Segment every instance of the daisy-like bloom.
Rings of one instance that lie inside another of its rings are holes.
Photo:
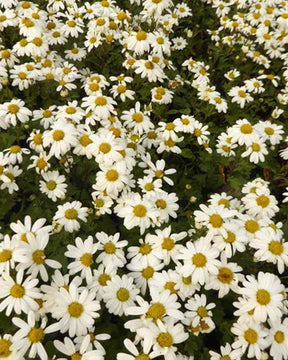
[[[207,131],[208,127],[208,125],[204,125],[198,121],[196,120],[195,119],[194,125],[194,129],[193,134],[196,138],[199,145],[203,145],[204,143],[208,141],[208,136],[211,134],[209,133],[211,132]]]
[[[141,167],[147,168],[148,169],[144,169],[144,173],[148,175],[152,175],[154,177],[159,179],[163,179],[166,183],[172,186],[175,183],[166,175],[170,175],[175,173],[177,171],[174,169],[169,169],[165,170],[165,160],[161,159],[162,160],[157,160],[155,164],[151,161],[151,159],[150,155],[146,157],[142,157],[143,162],[138,165]]]
[[[282,322],[279,318],[279,320],[272,322],[269,319],[269,324],[271,327],[269,330],[269,334],[266,339],[269,345],[267,346],[271,346],[269,352],[272,357],[276,360],[276,359],[283,360],[287,358],[288,356],[288,343],[287,339],[288,329],[288,320],[286,317]]]
[[[105,349],[100,342],[111,339],[111,335],[104,333],[99,333],[95,331],[95,325],[88,330],[89,339],[89,342],[87,346],[87,350],[90,351],[94,348],[101,351],[103,355],[107,354]],[[87,336],[83,335],[85,336],[79,336],[75,337],[75,342],[78,346],[82,344],[85,340],[84,340]],[[86,342],[88,342],[87,339]]]
[[[219,235],[214,236],[212,240],[215,246],[219,251],[221,253],[225,253],[226,258],[230,258],[237,252],[244,252],[246,248],[246,244],[247,240],[246,238],[245,229],[235,222],[231,221],[226,224],[227,236]]]
[[[84,112],[82,108],[78,106],[77,107],[78,103],[75,99],[74,101],[68,103],[67,105],[61,106],[58,107],[58,112],[56,113],[56,117],[57,119],[66,120],[68,119],[78,124],[82,119],[84,116]]]
[[[227,221],[233,218],[237,214],[236,210],[229,209],[222,205],[214,206],[210,205],[208,208],[205,204],[200,204],[201,211],[199,210],[194,211],[195,218],[195,222],[203,225],[207,227],[208,231],[206,236],[207,240],[211,240],[215,235],[221,235],[227,238],[227,232],[226,227]]]
[[[218,260],[216,260],[219,254],[218,250],[212,247],[206,238],[201,237],[197,240],[193,242],[190,241],[186,243],[186,247],[180,248],[180,254],[176,257],[181,260],[184,260],[184,264],[179,270],[183,275],[185,277],[192,276],[193,283],[197,284],[198,283],[202,285],[208,281],[210,274],[218,274],[217,264],[218,266]]]
[[[123,143],[113,135],[113,133],[108,130],[100,134],[95,135],[91,135],[92,143],[88,145],[88,148],[92,153],[95,157],[96,161],[100,164],[104,164],[107,166],[116,162],[122,159],[121,151],[123,151]]]
[[[125,339],[124,342],[124,344],[126,348],[132,355],[125,353],[118,353],[117,356],[117,360],[137,360],[137,359],[141,360],[141,356],[143,360],[153,359],[158,356],[156,352],[156,354],[150,353],[144,353],[141,351],[140,353],[139,351],[132,341],[129,339]]]
[[[2,300],[0,304],[0,312],[7,308],[5,313],[8,317],[14,310],[16,314],[21,314],[22,311],[27,314],[31,310],[36,311],[39,307],[37,302],[34,300],[42,297],[42,296],[37,286],[38,282],[38,279],[32,279],[31,276],[23,280],[23,271],[19,270],[16,275],[16,281],[7,273],[3,273],[0,279],[1,292],[0,297]]]
[[[141,30],[137,32],[133,32],[126,38],[127,48],[128,50],[132,50],[135,54],[140,55],[144,54],[144,52],[149,51],[150,45],[153,39],[153,35],[152,33],[148,33],[142,30]]]
[[[221,298],[227,294],[231,290],[237,293],[238,289],[238,280],[243,281],[244,278],[243,275],[237,273],[242,271],[242,268],[236,263],[228,263],[224,253],[221,253],[221,261],[218,266],[218,274],[211,274],[209,280],[205,286],[205,289],[210,290],[208,289],[218,290],[218,297]]]
[[[52,268],[57,269],[61,268],[62,265],[58,262],[54,260],[46,258],[45,249],[49,240],[49,236],[46,232],[45,236],[41,236],[31,237],[27,238],[27,242],[23,241],[21,242],[15,251],[15,260],[19,263],[16,268],[17,271],[22,270],[27,270],[27,274],[31,274],[32,278],[36,278],[40,272],[41,279],[48,282],[48,274],[45,265],[47,265]]]
[[[266,217],[272,218],[279,210],[275,196],[271,195],[268,188],[266,191],[256,190],[256,193],[249,193],[241,199],[244,204],[248,214],[252,216],[259,217],[263,217],[268,216]]]
[[[259,136],[255,129],[250,123],[247,119],[239,119],[241,120],[237,120],[235,125],[234,125],[228,129],[228,134],[232,139],[232,143],[236,142],[240,145],[252,146],[251,145],[256,139],[257,141]]]
[[[41,192],[47,195],[51,200],[55,202],[60,198],[60,199],[64,199],[65,197],[67,185],[65,182],[66,179],[64,175],[60,175],[58,171],[56,170],[54,171],[49,171],[42,174],[42,179],[43,177],[44,181],[40,180],[40,188]]]
[[[257,279],[252,275],[247,276],[247,280],[243,281],[243,288],[240,288],[238,292],[244,296],[245,302],[241,308],[235,312],[235,315],[240,315],[247,311],[254,310],[252,315],[255,320],[259,322],[265,322],[268,317],[273,321],[281,318],[281,311],[285,288],[283,284],[281,284],[280,280],[275,274],[259,272]]]
[[[144,134],[142,133],[147,133],[149,130],[154,128],[154,124],[152,123],[150,119],[145,113],[140,111],[140,103],[139,101],[135,103],[135,108],[133,109],[123,111],[122,116],[121,114],[121,119],[124,120],[124,126],[127,127],[140,135]]]
[[[85,222],[87,221],[88,211],[87,213],[88,209],[87,207],[82,207],[82,203],[78,201],[73,201],[72,203],[68,202],[67,202],[63,205],[58,205],[57,207],[57,211],[53,218],[53,220],[57,222],[61,225],[64,226],[65,231],[71,232],[80,230],[80,226],[79,219]]]
[[[40,327],[36,326],[35,312],[29,311],[27,319],[27,323],[18,317],[14,317],[12,320],[13,324],[17,326],[20,329],[13,335],[13,343],[11,347],[12,350],[16,350],[23,358],[26,353],[29,358],[34,358],[38,355],[41,360],[45,360],[49,359],[44,346],[42,343],[44,339],[46,334],[49,333],[49,327],[45,329],[46,325],[46,320],[43,319]]]
[[[4,180],[6,180],[1,184],[0,188],[1,190],[6,189],[8,190],[9,194],[14,194],[12,193],[19,190],[19,187],[16,182],[16,178],[20,175],[21,175],[23,171],[20,169],[19,169],[18,165],[14,166],[10,165],[5,169],[4,176],[5,176]],[[8,178],[9,180],[9,181],[7,180]]]
[[[25,123],[29,121],[29,117],[33,114],[32,113],[29,109],[24,106],[25,105],[24,101],[23,101],[19,99],[13,99],[9,102],[6,102],[0,105],[0,127],[4,129],[4,131],[8,127],[12,125],[12,126],[16,126],[17,122],[17,120],[21,122],[21,123]]]
[[[230,81],[232,81],[240,75],[240,73],[237,69],[233,69],[224,74],[224,77]]]
[[[144,193],[147,193],[155,191],[160,191],[162,187],[162,183],[160,179],[156,179],[155,181],[151,175],[150,176],[146,176],[142,178],[138,179],[138,181],[137,181],[139,186]]]
[[[141,239],[139,239],[139,246],[132,246],[128,248],[128,254],[126,255],[127,259],[132,259],[132,262],[135,263],[144,262],[148,264],[158,264],[160,260],[156,257],[152,248],[153,246],[153,238],[151,238],[149,233],[145,236],[145,240]]]
[[[150,57],[146,60],[142,59],[140,60],[136,60],[135,65],[135,72],[136,74],[140,74],[141,78],[147,78],[149,82],[155,82],[160,81],[158,82],[163,82],[166,77],[167,77],[164,72],[162,68],[156,63],[152,61],[152,57],[148,56]]]
[[[179,205],[177,204],[178,198],[175,193],[168,193],[162,190],[155,192],[151,192],[147,194],[147,198],[151,201],[152,205],[154,203],[156,208],[159,212],[159,217],[158,219],[159,223],[165,222],[169,222],[169,217],[176,218],[177,218],[177,213],[175,212],[179,209]]]
[[[12,222],[10,225],[11,230],[15,233],[12,238],[17,240],[17,242],[21,240],[22,241],[27,242],[31,237],[32,239],[37,236],[41,238],[41,237],[45,237],[52,231],[52,227],[53,226],[49,225],[44,226],[47,220],[48,219],[42,218],[37,219],[32,225],[32,220],[30,216],[28,214],[24,219],[24,223],[23,223],[19,220],[18,219],[16,223]]]
[[[13,338],[11,334],[2,334],[4,335],[0,335],[0,341],[1,357],[7,359],[7,360],[11,360],[16,358],[19,357],[19,353],[15,350],[12,350],[13,340]]]
[[[157,320],[157,326],[154,322],[150,322],[147,327],[140,328],[136,333],[143,338],[143,347],[144,353],[148,353],[153,346],[153,354],[157,354],[159,356],[163,355],[165,360],[167,360],[175,358],[175,353],[177,349],[174,345],[184,342],[188,337],[188,333],[185,333],[183,325],[179,323],[175,325],[174,323],[174,319],[169,318],[164,324],[161,320]]]
[[[105,266],[110,265],[111,268],[115,268],[122,267],[126,264],[126,261],[124,253],[123,248],[128,245],[128,240],[123,240],[119,241],[120,233],[116,233],[110,236],[103,232],[99,232],[94,234],[99,242],[99,251],[101,251],[96,260],[97,263],[101,263]]]
[[[91,328],[95,320],[99,315],[97,311],[100,309],[100,304],[95,298],[95,293],[90,291],[86,288],[80,290],[77,285],[78,284],[71,282],[67,291],[64,287],[60,288],[55,301],[55,306],[51,309],[50,309],[52,317],[58,320],[58,321],[50,326],[51,331],[60,331],[62,333],[68,332],[70,337],[84,335],[87,333],[87,329]]]
[[[138,193],[134,193],[130,195],[132,196],[126,200],[124,206],[117,210],[117,214],[119,217],[124,218],[124,225],[127,229],[131,229],[135,227],[135,226],[139,226],[141,235],[148,228],[153,224],[157,224],[156,223],[160,214],[159,210],[153,205],[154,204],[143,195],[143,199]]]
[[[232,360],[238,360],[239,358],[239,351],[235,350],[232,349],[230,344],[226,342],[225,346],[220,346],[220,354],[210,350],[209,352],[210,358],[210,360],[225,360],[223,359]]]
[[[283,126],[281,125],[274,124],[269,121],[260,121],[255,125],[255,129],[261,134],[261,138],[265,141],[269,140],[271,144],[272,145],[276,145],[280,143],[283,137],[282,134],[284,133],[283,128]]]
[[[68,251],[64,253],[65,256],[74,259],[74,261],[68,264],[69,274],[73,275],[81,271],[81,277],[85,279],[88,284],[92,281],[92,271],[91,267],[94,263],[93,255],[95,254],[98,248],[98,244],[93,243],[93,236],[89,236],[84,242],[79,236],[75,240],[75,244],[76,246],[68,244],[67,247]]]
[[[112,165],[100,164],[100,171],[97,172],[96,177],[96,183],[93,187],[94,189],[99,191],[104,192],[113,199],[117,199],[120,191],[122,191],[126,184],[130,183],[129,174],[126,166],[124,161],[118,161]]]
[[[53,344],[54,344],[55,348],[59,351],[72,359],[95,360],[104,360],[104,356],[105,354],[102,349],[97,349],[95,350],[89,349],[90,340],[90,336],[91,335],[87,334],[80,343],[74,344],[72,340],[68,337],[65,337],[63,343],[58,340],[54,340]],[[59,360],[63,360],[67,358],[66,357],[64,358],[59,358]]]
[[[245,104],[253,101],[254,100],[252,96],[248,93],[247,88],[244,86],[240,87],[238,86],[234,86],[228,93],[228,95],[232,97],[232,100],[230,100],[234,103],[235,102],[240,105],[241,108],[244,108]]]
[[[130,278],[125,275],[121,276],[115,275],[107,284],[104,288],[103,299],[108,311],[113,314],[121,316],[126,313],[126,309],[134,305],[135,298],[139,293],[139,289],[135,286],[133,282],[133,278]]]
[[[261,360],[261,351],[265,349],[268,345],[266,339],[268,332],[260,323],[250,321],[243,322],[238,322],[234,323],[230,331],[238,337],[232,344],[233,349],[239,350],[238,355],[240,358],[248,349],[247,356],[249,358],[256,357],[257,360]]]
[[[93,280],[92,282],[88,284],[88,288],[94,292],[96,292],[96,299],[99,301],[103,300],[104,289],[107,285],[110,280],[115,277],[117,270],[118,269],[114,267],[109,264],[105,269],[104,264],[100,264],[97,269],[98,270],[93,270]]]
[[[144,325],[142,324],[148,324],[151,322],[157,323],[157,320],[165,321],[163,319],[167,320],[169,318],[174,319],[174,322],[179,320],[183,320],[184,317],[182,312],[179,310],[181,306],[179,302],[177,302],[177,294],[172,294],[167,290],[159,293],[157,288],[152,288],[150,293],[151,297],[151,301],[149,302],[145,301],[142,297],[138,296],[137,295],[136,300],[139,306],[134,306],[128,307],[126,311],[127,315],[140,316],[140,319],[131,320],[125,323],[125,327],[132,331],[136,331]]]
[[[171,257],[174,262],[177,262],[177,256],[182,245],[176,244],[178,240],[179,241],[183,239],[187,236],[187,232],[175,233],[171,234],[171,226],[168,227],[161,230],[158,229],[155,231],[156,235],[147,234],[146,239],[148,242],[152,244],[153,254],[161,260],[163,260],[165,265],[169,265]]]
[[[264,162],[265,160],[265,155],[269,154],[268,153],[268,151],[264,141],[259,138],[260,139],[255,139],[253,143],[249,146],[248,147],[246,151],[241,154],[242,157],[249,157],[250,162],[257,164],[260,160],[260,162]]]
[[[111,214],[112,212],[111,207],[113,204],[113,200],[108,196],[103,195],[101,192],[97,191],[96,191],[91,194],[91,195],[93,199],[92,203],[94,207],[96,210],[96,215],[103,215],[107,213],[107,214]],[[92,187],[94,188],[94,184]]]
[[[17,163],[22,163],[23,159],[23,154],[30,154],[30,150],[26,148],[22,148],[18,145],[13,145],[8,149],[6,149],[2,152],[6,153],[6,157],[8,158],[9,163],[13,165]]]
[[[151,263],[147,262],[147,259],[144,259],[144,258],[137,262],[133,260],[127,265],[127,269],[130,271],[129,274],[135,281],[137,288],[139,288],[142,294],[145,295],[147,288],[148,285],[150,291],[150,285],[153,280],[158,273],[156,272],[164,268],[164,264],[162,263],[158,260]]]
[[[45,148],[50,146],[50,150],[49,154],[54,156],[59,159],[64,155],[70,150],[72,146],[77,146],[77,138],[76,140],[77,131],[72,124],[60,119],[53,123],[50,130],[45,131],[43,135],[43,145]]]
[[[115,101],[111,98],[103,95],[101,92],[98,92],[88,97],[84,97],[82,103],[82,107],[86,108],[86,112],[92,111],[99,120],[107,120],[111,115],[116,113],[115,112],[114,105],[117,105],[116,101]]]
[[[249,244],[252,248],[257,249],[253,256],[259,261],[265,261],[269,263],[277,264],[278,273],[282,274],[288,265],[288,242],[284,242],[280,233],[275,234],[274,230],[268,228],[266,229],[261,229],[254,238]]]
[[[155,102],[161,104],[168,104],[172,102],[173,96],[173,92],[165,88],[161,87],[156,87],[151,89],[152,102]]]
[[[9,273],[9,269],[14,269],[15,265],[15,255],[14,251],[16,246],[16,239],[10,239],[9,235],[6,234],[0,243],[0,275],[4,272]]]
[[[131,100],[134,100],[134,97],[135,91],[127,89],[127,86],[124,84],[119,84],[117,85],[113,85],[110,91],[114,98],[117,98],[115,97],[119,96],[122,102],[125,102],[127,98]]]

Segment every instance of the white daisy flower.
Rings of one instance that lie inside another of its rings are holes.
[[[71,232],[80,230],[80,226],[79,219],[85,222],[87,221],[88,211],[87,213],[88,208],[86,207],[82,207],[82,206],[81,202],[77,201],[73,201],[72,203],[68,202],[67,202],[63,205],[58,205],[57,207],[57,211],[53,218],[54,221],[56,221],[63,226],[64,226],[65,231]]]
[[[56,170],[54,171],[46,171],[48,172],[42,174],[42,179],[43,177],[44,181],[40,180],[40,188],[41,192],[46,194],[51,200],[55,202],[60,198],[60,199],[64,199],[65,197],[67,185],[65,182],[66,179],[64,175],[60,175],[58,171]]]

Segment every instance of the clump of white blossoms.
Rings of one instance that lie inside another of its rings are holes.
[[[0,358],[9,360],[38,359],[104,360],[197,359],[203,354],[213,360],[263,359],[267,356],[274,360],[288,359],[287,287],[288,243],[285,239],[285,225],[281,221],[288,197],[287,168],[288,150],[285,123],[288,100],[288,62],[285,49],[288,42],[287,7],[284,1],[257,0],[223,1],[199,0],[199,6],[215,12],[215,28],[198,32],[196,5],[172,0],[86,1],[67,0],[31,1],[0,0],[0,224],[0,329],[6,331],[0,335]],[[239,70],[219,56],[220,46],[227,47],[231,58],[238,53]],[[233,159],[244,165],[243,176],[233,188]],[[205,47],[197,49],[197,40],[207,36],[217,56]],[[270,181],[270,168],[274,162],[285,164],[282,171]],[[214,184],[215,160],[219,161],[220,184]],[[253,66],[252,74],[245,72],[245,62]]]

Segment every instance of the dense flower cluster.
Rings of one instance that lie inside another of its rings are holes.
[[[0,97],[0,193],[7,201],[7,217],[1,215],[0,252],[0,313],[11,320],[12,327],[0,335],[0,357],[8,360],[41,359],[101,360],[107,358],[111,334],[102,329],[101,320],[107,316],[119,325],[118,332],[125,335],[123,344],[118,343],[117,360],[147,360],[161,357],[168,360],[197,360],[199,355],[189,342],[216,331],[222,320],[230,337],[206,350],[210,360],[237,360],[246,357],[261,360],[267,355],[276,360],[288,359],[287,290],[282,279],[288,264],[288,244],[284,238],[284,226],[278,219],[280,208],[278,194],[272,194],[266,170],[263,179],[254,174],[240,185],[241,192],[228,190],[226,182],[218,193],[205,189],[205,203],[199,204],[193,193],[193,171],[184,160],[219,159],[221,176],[225,181],[224,163],[235,156],[252,166],[278,156],[281,162],[288,159],[288,138],[281,120],[288,102],[288,64],[285,50],[288,40],[288,18],[284,1],[217,1],[198,1],[216,12],[220,28],[205,30],[215,48],[229,46],[243,53],[243,63],[252,61],[256,74],[241,73],[236,67],[224,72],[220,83],[214,68],[188,47],[195,35],[185,22],[193,16],[190,4],[169,0],[129,0],[127,8],[114,0],[85,2],[72,0],[24,1],[0,0]],[[183,206],[182,183],[178,175],[184,167],[188,204]],[[225,319],[219,309],[227,298],[229,305]],[[288,186],[280,195],[284,206],[288,199]],[[275,62],[279,73],[267,73]],[[267,108],[260,107],[267,99]],[[282,187],[286,181],[279,177]]]

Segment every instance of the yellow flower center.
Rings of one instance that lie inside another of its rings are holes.
[[[241,124],[240,131],[244,134],[251,134],[253,130],[253,127],[249,124],[243,124],[242,126]]]
[[[12,342],[10,340],[6,339],[0,339],[0,358],[7,358],[11,354],[10,347],[12,344]]]
[[[247,220],[245,224],[245,228],[248,232],[253,233],[253,234],[259,230],[259,225],[257,221],[253,220]]]
[[[136,34],[136,38],[138,41],[142,41],[147,39],[147,33],[144,31],[140,31]]]
[[[85,134],[86,135],[82,135],[79,140],[80,144],[84,147],[87,147],[90,143],[91,145],[92,141],[89,136]]]
[[[82,359],[82,355],[77,352],[73,353],[71,356],[71,360],[81,360]]]
[[[100,87],[99,86],[97,83],[93,83],[89,84],[89,90],[94,91],[98,91]]]
[[[190,276],[186,277],[182,277],[182,280],[183,284],[188,285],[190,285],[192,282],[192,277]]]
[[[43,159],[45,158],[41,158],[37,160],[36,165],[40,170],[42,170],[47,166],[47,162]]]
[[[175,125],[171,122],[169,123],[168,123],[165,125],[165,129],[169,131],[174,130],[175,129]]]
[[[15,298],[22,298],[25,294],[25,288],[19,284],[15,284],[11,287],[10,291],[10,295]]]
[[[284,248],[281,242],[277,241],[271,241],[269,244],[268,248],[270,252],[274,255],[278,256],[282,254],[284,250]]]
[[[256,200],[257,204],[263,208],[265,208],[269,205],[270,201],[269,197],[268,197],[264,195],[260,195]]]
[[[270,302],[271,297],[269,292],[268,291],[264,289],[261,289],[257,291],[256,296],[257,302],[261,305],[265,306],[266,305]]]
[[[39,47],[43,44],[43,40],[41,38],[37,37],[35,37],[32,41],[32,42],[35,46]]]
[[[162,249],[164,249],[168,251],[172,250],[175,246],[175,244],[174,239],[173,239],[170,237],[165,237],[163,240],[162,245],[161,243]]]
[[[80,259],[81,263],[86,267],[90,267],[93,263],[93,255],[90,253],[86,253],[84,254],[80,257]]]
[[[98,198],[98,199],[95,200],[94,203],[96,207],[101,208],[105,205],[103,204],[105,204],[103,199]]]
[[[278,344],[282,344],[284,342],[285,338],[285,336],[283,332],[281,331],[277,331],[274,336],[274,339]]]
[[[270,127],[266,127],[264,131],[265,131],[266,134],[270,136],[274,134],[274,129]]]
[[[117,92],[121,94],[126,92],[127,89],[125,85],[119,85],[117,88]]]
[[[146,255],[150,253],[152,249],[151,245],[147,244],[144,244],[140,246],[139,251],[142,255]]]
[[[235,242],[236,238],[235,234],[229,231],[227,231],[227,237],[225,238],[223,238],[226,243],[231,243]]]
[[[96,97],[95,101],[95,105],[98,106],[104,106],[108,103],[107,102],[106,98],[102,96],[97,96],[99,97]]]
[[[129,291],[125,288],[120,288],[117,292],[117,297],[119,301],[123,302],[127,301],[130,297]]]
[[[151,191],[155,189],[153,188],[155,188],[153,183],[146,183],[144,187],[146,191]]]
[[[160,319],[160,321],[165,314],[166,314],[166,310],[163,304],[157,302],[150,306],[150,307],[147,312],[146,318],[151,318],[154,320]]]
[[[145,206],[140,204],[135,206],[134,205],[133,212],[136,217],[140,217],[141,218],[146,216],[147,210]]]
[[[46,184],[46,186],[48,190],[53,191],[56,187],[57,185],[55,181],[53,180],[49,180]]]
[[[253,143],[252,146],[252,150],[255,152],[259,152],[261,149],[260,145],[257,143]]]
[[[143,278],[148,279],[152,278],[154,274],[154,271],[153,267],[149,266],[148,266],[142,270],[142,274]]]
[[[62,130],[55,130],[52,135],[53,139],[53,140],[57,141],[61,141],[64,138],[65,134]]]
[[[5,249],[1,251],[0,254],[0,263],[6,262],[10,260],[12,257],[12,251],[8,249]]]
[[[104,251],[108,254],[114,254],[116,251],[116,247],[114,243],[112,242],[108,242],[104,244]]]
[[[76,22],[73,20],[69,20],[67,23],[68,26],[74,28],[76,26]]]
[[[76,109],[75,108],[70,106],[71,107],[67,107],[65,110],[67,114],[72,114],[76,113]]]
[[[8,111],[13,114],[14,114],[18,113],[19,109],[20,109],[18,105],[16,104],[12,104],[8,105]]]
[[[33,261],[38,265],[44,264],[45,260],[45,253],[41,250],[37,250],[33,252],[32,257]]]
[[[207,309],[203,306],[199,306],[197,310],[197,314],[202,318],[207,317],[208,315]]]
[[[31,343],[38,343],[42,341],[45,335],[43,329],[39,328],[33,328],[29,331],[28,336],[28,338]]]
[[[207,259],[206,256],[201,253],[197,253],[193,255],[192,260],[193,265],[195,265],[197,267],[205,267],[206,263],[207,263]]]
[[[142,123],[144,119],[144,117],[141,113],[137,112],[132,115],[132,119],[137,123]]]
[[[230,201],[227,199],[223,198],[218,201],[218,205],[224,205],[225,208],[229,208],[230,206]]]
[[[113,182],[117,180],[119,176],[118,172],[116,170],[112,169],[110,170],[108,170],[105,175],[106,179],[111,182]]]
[[[72,208],[73,209],[67,209],[65,212],[65,218],[70,220],[74,220],[78,217],[78,213],[77,210],[76,210]]]
[[[212,214],[210,217],[209,221],[211,225],[215,228],[220,228],[222,226],[223,222],[222,217],[218,214]]]
[[[244,338],[248,343],[252,345],[256,343],[258,339],[258,335],[256,331],[250,328],[244,332]]]
[[[33,140],[36,145],[41,145],[42,143],[42,134],[40,133],[36,134],[35,134],[33,138]]]
[[[21,152],[21,147],[17,145],[12,146],[10,148],[10,152],[13,153],[17,153]]]
[[[79,318],[82,314],[84,310],[83,305],[78,302],[73,302],[69,304],[68,309],[68,313],[69,313],[71,317]]]
[[[108,281],[112,280],[111,279],[110,275],[106,274],[107,273],[103,273],[98,277],[98,281],[101,286],[106,286]]]
[[[167,207],[167,202],[163,199],[158,199],[156,202],[156,206],[159,208],[164,209]]]
[[[146,69],[150,70],[154,69],[154,65],[153,62],[149,61],[146,61],[145,64]]]
[[[155,177],[160,178],[162,178],[164,176],[164,172],[161,170],[157,170],[154,172],[155,176]]]
[[[195,129],[194,131],[194,135],[197,137],[201,136],[202,134],[202,133],[201,129]]]
[[[141,353],[135,357],[135,360],[150,360],[150,357],[146,354],[143,353],[142,355]]]
[[[161,332],[157,337],[157,339],[156,339],[158,343],[161,347],[171,347],[173,344],[173,339],[169,332]]]
[[[173,294],[177,293],[177,290],[175,288],[176,283],[172,281],[168,281],[164,286],[164,290],[165,289],[169,290],[171,294]]]
[[[241,98],[246,98],[247,95],[245,91],[241,90],[240,91],[239,89],[238,94]]]
[[[225,356],[221,356],[219,360],[231,360],[231,357],[228,355],[223,355]]]
[[[228,268],[226,267],[222,267],[221,269],[220,267],[217,277],[219,281],[225,284],[229,284],[233,280],[234,276],[233,272]]]
[[[101,143],[99,147],[99,151],[105,154],[109,153],[111,149],[111,145],[109,143],[103,142],[105,143]]]

